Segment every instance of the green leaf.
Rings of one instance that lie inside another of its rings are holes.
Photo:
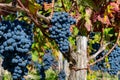
[[[34,1],[35,0],[30,0],[28,4],[28,8],[30,12],[30,13],[35,14],[36,14],[38,10],[42,8],[42,6],[41,6]]]
[[[114,34],[114,29],[112,28],[106,28],[104,31],[105,36],[106,35],[110,34]]]
[[[37,56],[38,52],[36,51],[34,51],[32,55],[32,59],[33,61],[37,61],[38,59],[38,54]]]
[[[93,9],[98,10],[97,6],[96,5],[93,0],[82,0],[81,3],[82,5],[91,7]]]

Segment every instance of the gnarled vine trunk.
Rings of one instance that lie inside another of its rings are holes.
[[[80,35],[76,38],[77,44],[77,48],[76,57],[78,57],[74,59],[76,59],[76,65],[74,65],[78,68],[76,69],[82,69],[84,70],[80,70],[76,71],[71,69],[70,72],[69,80],[87,80],[87,70],[83,68],[87,68],[87,62],[88,64],[87,55],[87,41],[88,41],[86,36],[80,36]]]

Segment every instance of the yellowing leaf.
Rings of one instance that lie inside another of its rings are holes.
[[[38,10],[42,8],[39,4],[38,4],[34,2],[36,1],[30,0],[28,6],[28,8],[30,12],[31,13],[35,15],[36,14]]]
[[[45,3],[44,4],[44,10],[46,11],[51,8],[52,8],[52,3],[49,4]]]

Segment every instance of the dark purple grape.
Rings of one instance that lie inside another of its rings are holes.
[[[30,54],[27,53],[31,50],[31,46],[33,41],[33,30],[32,32],[33,26],[26,23],[22,21],[20,21],[16,20],[12,22],[8,21],[4,21],[0,22],[0,32],[4,33],[2,34],[4,35],[0,35],[0,54],[1,54],[3,58],[3,62],[2,65],[4,69],[9,71],[9,73],[10,71],[13,77],[13,80],[18,80],[18,79],[22,80],[26,80],[22,77],[28,73],[27,65],[31,63],[31,58],[32,58]]]
[[[52,27],[49,28],[50,36],[50,37],[54,39],[58,45],[59,49],[62,53],[65,53],[69,51],[69,43],[68,39],[71,34],[70,29],[70,25],[77,23],[76,22],[76,20],[70,16],[69,15],[68,13],[64,12],[54,12],[53,16],[51,20]]]

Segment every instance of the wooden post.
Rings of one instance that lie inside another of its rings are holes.
[[[80,36],[80,34],[77,38],[77,58],[78,56],[77,60],[78,58],[77,63],[77,68],[82,68],[80,69],[84,68],[87,68],[87,62],[88,64],[87,55],[87,41],[88,41],[86,36]],[[76,80],[87,80],[87,70],[84,69],[84,70],[77,71],[76,76]]]
[[[4,72],[4,70],[2,66],[2,61],[3,61],[1,57],[0,59],[0,80],[4,79],[3,78]]]
[[[80,70],[76,71],[71,69],[70,71],[70,75],[68,80],[87,80],[87,70],[82,68],[87,68],[88,61],[87,54],[87,42],[88,40],[86,36],[82,36],[78,35],[76,39],[77,45],[77,47],[76,58],[77,56],[76,61],[76,65],[74,65],[75,67],[79,69],[83,69],[84,70]]]

